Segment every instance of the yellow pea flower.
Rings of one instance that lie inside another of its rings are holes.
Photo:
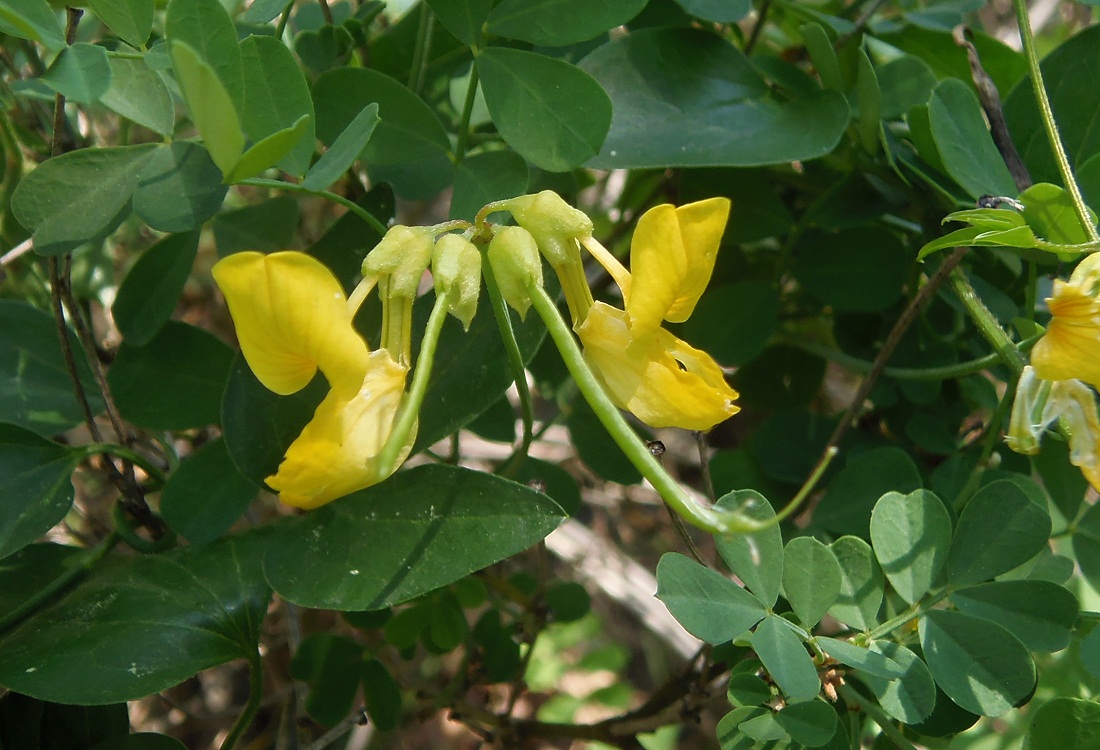
[[[1100,254],[1092,254],[1079,264],[1067,282],[1059,280],[1054,281],[1053,295],[1046,301],[1053,316],[1045,334],[1031,351],[1031,363],[1038,377],[1045,380],[1078,379],[1100,388],[1100,301],[1096,298],[1100,281]]]
[[[710,279],[729,211],[728,199],[714,198],[678,207],[663,204],[648,211],[640,218],[631,243],[629,271],[591,236],[579,240],[607,270],[623,292],[625,311],[596,302],[574,326],[584,346],[586,359],[617,405],[630,411],[652,427],[674,426],[705,431],[739,411],[733,402],[738,394],[727,384],[720,368],[708,354],[692,347],[662,328],[662,321],[683,322],[689,318]]]
[[[255,251],[231,255],[214,265],[213,275],[224,295],[233,318],[244,357],[261,383],[278,394],[289,395],[306,386],[320,368],[332,388],[298,438],[291,444],[276,474],[265,480],[285,504],[311,509],[385,479],[408,454],[414,436],[410,436],[394,466],[379,467],[375,460],[389,436],[403,397],[408,366],[397,362],[387,349],[372,352],[352,324],[354,313],[336,277],[317,260],[300,252],[281,252],[265,255]]]

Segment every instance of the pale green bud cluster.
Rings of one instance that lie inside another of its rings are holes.
[[[489,246],[488,255],[489,262],[504,299],[524,318],[531,304],[531,287],[543,285],[542,268],[538,245],[531,233],[520,227],[509,226],[499,228]]]
[[[473,243],[458,234],[446,234],[436,242],[432,255],[432,272],[436,294],[447,299],[449,312],[459,319],[467,331],[476,312],[481,284],[481,254]]]
[[[398,225],[391,228],[375,248],[368,254],[362,265],[362,272],[365,277],[389,277],[388,296],[415,298],[423,273],[428,267],[432,257],[434,234],[431,228]]]
[[[531,234],[551,265],[555,268],[579,260],[579,250],[577,240],[591,236],[593,232],[593,223],[585,213],[567,203],[557,194],[547,189],[537,194],[526,195],[504,202],[503,206],[511,212],[516,222]]]

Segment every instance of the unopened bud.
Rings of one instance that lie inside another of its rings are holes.
[[[389,295],[398,297],[415,298],[423,272],[427,269],[432,257],[434,235],[431,229],[398,225],[391,228],[379,243],[368,254],[362,265],[363,276],[390,276]]]
[[[432,270],[436,294],[447,298],[449,312],[461,321],[467,331],[476,312],[481,280],[481,255],[477,248],[468,240],[456,234],[446,234],[436,242],[432,256]]]
[[[521,196],[506,202],[506,206],[519,225],[532,234],[539,248],[555,268],[579,258],[579,250],[576,244],[577,239],[592,236],[593,226],[591,219],[581,211],[565,202],[559,195],[548,189],[539,193]]]
[[[511,226],[499,228],[490,244],[488,252],[489,263],[505,301],[524,317],[531,304],[530,288],[535,285],[542,285],[542,267],[537,245],[531,234],[523,228]]]

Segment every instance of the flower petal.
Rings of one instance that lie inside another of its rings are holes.
[[[1053,316],[1045,334],[1032,350],[1031,361],[1038,377],[1047,380],[1080,379],[1094,386],[1100,386],[1100,303],[1075,284],[1055,281],[1053,296],[1046,301]]]
[[[713,198],[681,206],[676,209],[688,262],[688,273],[681,285],[677,299],[664,318],[670,322],[682,322],[688,319],[710,280],[723,233],[727,222],[730,209],[730,201],[725,198]]]
[[[236,253],[221,260],[213,267],[213,274],[226,299],[245,358],[258,379],[269,389],[281,395],[291,394],[303,388],[320,368],[339,397],[347,400],[358,391],[366,372],[369,350],[363,339],[356,333],[341,285],[329,269],[312,257],[299,252],[288,251],[266,255],[256,252]]]
[[[366,375],[358,392],[350,400],[332,391],[318,407],[313,418],[289,448],[276,474],[266,479],[268,485],[279,493],[283,503],[307,509],[314,508],[379,482],[387,477],[379,474],[375,459],[392,430],[394,419],[403,399],[407,368],[398,364],[386,349],[370,353]],[[411,449],[415,434],[414,430],[395,465],[400,465]]]
[[[738,395],[726,384],[722,371],[706,353],[696,349],[661,328],[653,335],[636,338],[633,329],[627,327],[627,313],[597,302],[577,331],[585,347],[585,356],[615,404],[630,411],[642,421],[653,427],[676,427],[707,431],[739,410],[732,402]]]

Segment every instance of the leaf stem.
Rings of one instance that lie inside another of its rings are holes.
[[[249,696],[241,714],[237,718],[222,744],[220,750],[232,750],[253,721],[261,705],[263,696],[263,677],[262,662],[259,650],[250,652],[247,658],[249,670]]]
[[[1013,5],[1015,10],[1025,57],[1028,64],[1033,90],[1047,137],[1053,151],[1058,168],[1066,189],[1069,193],[1080,224],[1084,232],[1092,242],[1100,241],[1100,235],[1090,217],[1079,186],[1075,178],[1060,134],[1055,119],[1043,79],[1028,12],[1026,0],[1013,0]]]
[[[378,219],[361,206],[349,199],[327,190],[321,190],[308,188],[301,184],[265,178],[248,178],[237,182],[234,184],[285,190],[289,192],[304,193],[324,198],[345,207],[360,218],[370,226],[380,235],[385,235],[387,227]]]
[[[837,687],[837,692],[848,703],[857,705],[865,713],[880,727],[885,735],[901,750],[917,750],[916,746],[911,743],[893,723],[887,715],[874,703],[866,699],[849,685],[843,683]]]
[[[79,447],[79,453],[82,459],[95,455],[118,456],[141,468],[160,485],[164,484],[166,477],[163,469],[144,456],[131,449],[121,445],[106,443],[94,443]]]
[[[964,271],[956,266],[950,274],[949,280],[953,290],[982,335],[991,344],[1002,363],[1018,376],[1022,371],[1025,364],[1024,358],[1013,341],[1008,336],[975,291]]]
[[[898,615],[871,630],[867,636],[872,640],[876,640],[918,617],[933,606],[947,597],[949,591],[945,588],[932,595],[923,598]]]

